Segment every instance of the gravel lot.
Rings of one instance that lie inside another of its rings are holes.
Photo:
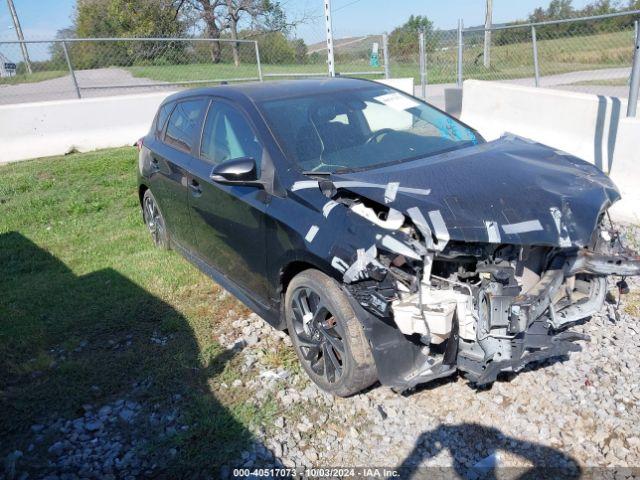
[[[240,319],[231,309],[227,330],[218,334],[220,343],[241,358],[235,380],[212,383],[213,394],[234,391],[258,407],[280,412],[267,423],[251,426],[256,441],[233,463],[222,469],[223,477],[239,467],[304,466],[403,467],[404,477],[411,473],[431,478],[437,473],[475,478],[480,466],[502,468],[501,477],[512,478],[533,466],[559,469],[552,477],[576,478],[583,476],[626,478],[640,474],[640,458],[640,323],[640,283],[633,280],[631,295],[624,296],[618,307],[610,302],[602,313],[576,329],[592,337],[581,352],[572,353],[569,357],[530,366],[518,374],[506,376],[489,389],[475,390],[460,376],[444,379],[401,396],[384,387],[375,386],[364,393],[348,399],[336,399],[317,390],[292,360],[290,342],[285,333],[275,331],[254,314]],[[28,478],[21,473],[23,465],[38,466],[38,472],[48,479],[158,477],[167,458],[141,449],[150,439],[190,429],[181,416],[181,395],[176,395],[161,408],[144,399],[145,381],[133,386],[129,396],[105,405],[85,405],[77,418],[60,418],[51,423],[32,425],[29,440],[4,459],[4,478]],[[165,346],[172,338],[154,335],[149,341]],[[37,445],[46,447],[46,458],[36,456]],[[638,240],[639,228],[627,235]],[[177,454],[174,448],[167,455]]]
[[[402,396],[378,386],[363,394],[349,399],[335,399],[322,393],[297,375],[283,380],[250,384],[259,398],[269,388],[278,389],[278,398],[286,407],[302,406],[300,416],[282,416],[276,420],[276,428],[261,435],[265,444],[275,452],[286,466],[312,466],[316,465],[454,467],[466,476],[468,469],[497,452],[492,459],[501,467],[566,467],[569,476],[590,467],[640,467],[640,378],[639,372],[640,328],[637,318],[625,313],[623,303],[617,320],[613,307],[576,330],[592,335],[592,341],[567,359],[552,361],[530,367],[495,384],[489,390],[475,390],[461,377],[445,379]],[[243,463],[247,466],[260,463],[249,456]],[[259,334],[278,338],[274,333],[261,329]],[[640,283],[633,287],[636,301],[640,290]],[[249,318],[248,324],[258,328],[259,324]],[[243,355],[253,358],[250,350]]]

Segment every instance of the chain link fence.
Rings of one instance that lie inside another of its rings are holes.
[[[640,10],[617,14],[532,24],[450,29],[390,37],[382,34],[337,38],[333,40],[336,74],[376,79],[387,77],[413,77],[417,94],[443,109],[446,89],[469,79],[489,80],[623,97],[628,97],[633,54]],[[216,40],[199,38],[66,39],[27,41],[25,45],[32,60],[27,66],[19,42],[0,42],[0,103],[17,103],[44,100],[112,95],[236,82],[322,76],[328,76],[326,42],[319,33],[317,44],[307,45],[301,40],[290,40],[275,31],[236,41],[226,38]],[[485,40],[489,46],[485,55]]]
[[[0,103],[14,103],[65,98],[101,96],[167,89],[189,86],[218,84],[222,82],[255,81],[263,79],[257,42],[244,40],[238,41],[199,39],[163,39],[157,38],[131,39],[72,39],[49,41],[26,41],[31,58],[46,58],[30,62],[31,74],[25,61],[15,63],[17,67],[13,73],[0,78]],[[0,52],[5,59],[21,58],[20,44],[16,42],[1,42]]]
[[[640,11],[548,22],[495,27],[489,30],[482,28],[463,29],[462,75],[464,79],[475,79],[499,81],[542,87],[562,89],[587,93],[625,97],[629,95],[630,78]],[[484,59],[484,43],[486,34],[490,43],[489,58]]]

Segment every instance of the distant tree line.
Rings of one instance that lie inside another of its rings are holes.
[[[538,7],[528,16],[527,20],[514,22],[507,25],[513,25],[544,22],[572,18],[596,16],[629,10],[640,9],[640,0],[595,0],[581,9],[574,8],[572,0],[552,0],[546,8]],[[537,27],[536,34],[539,39],[551,39],[565,36],[584,35],[592,35],[607,32],[613,32],[633,28],[634,18],[630,16],[623,16],[607,19],[564,23]],[[495,45],[504,45],[529,41],[531,37],[531,32],[525,28],[495,31],[494,39]]]
[[[420,31],[425,32],[426,52],[452,48],[457,43],[455,30],[440,30],[434,29],[432,21],[425,16],[412,16],[404,24],[394,29],[389,36],[389,51],[392,58],[414,57],[419,53],[418,35]],[[581,9],[574,8],[572,0],[551,0],[546,8],[538,7],[525,19],[506,24],[512,26],[571,18],[594,16],[630,10],[640,10],[640,0],[595,0]],[[549,39],[572,35],[589,35],[632,28],[635,19],[631,16],[622,16],[616,18],[568,23],[537,27],[537,35],[539,39]],[[516,29],[496,30],[493,35],[494,45],[505,45],[531,41],[531,31],[527,28],[514,28]],[[484,40],[484,31],[465,33],[465,44],[470,45],[480,45]]]

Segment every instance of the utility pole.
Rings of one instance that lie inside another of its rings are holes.
[[[20,23],[12,0],[7,0],[8,5],[12,18],[17,37],[20,42],[23,57],[28,74],[32,74],[31,64],[30,61],[28,51],[24,42],[24,38]]]
[[[484,68],[490,68],[491,62],[490,55],[491,57],[491,39],[492,33],[490,29],[492,26],[492,22],[493,0],[486,0],[485,32],[484,45]]]
[[[335,70],[334,49],[332,28],[331,9],[331,0],[324,0],[326,31],[328,63],[329,75],[334,78],[335,74]],[[386,57],[385,60],[386,63]]]

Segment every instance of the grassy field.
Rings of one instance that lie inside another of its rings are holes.
[[[149,385],[138,400],[155,408],[170,408],[176,395],[181,396],[182,421],[191,428],[144,446],[172,476],[190,476],[196,472],[212,472],[241,452],[252,439],[250,428],[270,423],[273,408],[259,408],[248,402],[241,390],[213,389],[223,381],[232,382],[240,368],[232,352],[221,347],[216,339],[234,318],[245,318],[250,312],[175,253],[154,249],[139,215],[136,180],[137,154],[133,147],[17,163],[0,166],[0,395],[0,457],[16,449],[27,452],[26,440],[31,425],[49,422],[57,418],[74,419],[86,404],[99,406],[129,395],[133,385],[143,381]],[[29,454],[47,461],[47,439]],[[294,354],[272,355],[275,363]],[[159,345],[151,340],[158,337],[167,339],[166,345]],[[174,458],[168,453],[174,446],[178,453]]]
[[[38,71],[31,74],[21,74],[10,77],[4,77],[0,78],[0,85],[12,85],[26,83],[33,83],[61,77],[69,74],[69,72],[65,70],[50,70],[48,71]]]

